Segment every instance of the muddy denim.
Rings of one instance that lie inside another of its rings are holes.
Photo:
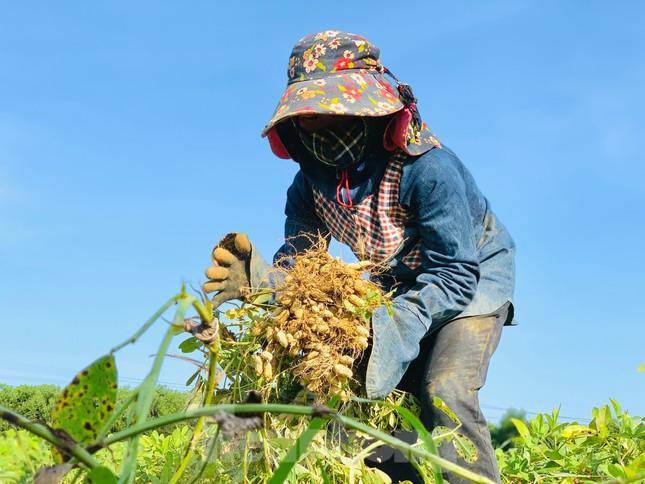
[[[499,343],[503,326],[508,317],[511,304],[506,304],[492,314],[456,319],[422,340],[420,353],[407,370],[398,388],[412,393],[420,399],[422,411],[421,420],[429,430],[441,425],[452,429],[457,426],[447,415],[432,404],[432,398],[438,396],[452,409],[461,422],[459,432],[470,439],[477,449],[478,459],[471,465],[458,456],[451,442],[443,442],[438,449],[443,457],[499,483],[500,477],[488,427],[478,401],[478,392],[485,383],[490,360]],[[416,482],[424,482],[401,453],[383,448],[371,456],[369,460],[392,477],[394,482],[407,479]],[[470,482],[455,475],[445,474],[445,478],[452,484]],[[400,433],[396,436],[411,442],[416,442],[416,433]]]

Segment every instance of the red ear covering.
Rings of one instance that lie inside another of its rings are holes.
[[[268,131],[267,136],[272,152],[278,157],[282,159],[291,159],[291,155],[289,154],[282,141],[279,135],[274,127]]]
[[[407,133],[409,124],[412,118],[412,114],[409,108],[405,107],[394,115],[393,119],[389,122],[384,134],[383,141],[384,148],[388,151],[393,151],[398,148],[400,148],[407,153]]]

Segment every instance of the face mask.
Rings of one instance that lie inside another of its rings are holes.
[[[365,152],[367,141],[367,123],[360,117],[350,124],[340,127],[329,127],[310,133],[299,127],[296,122],[292,121],[301,142],[313,157],[325,165],[336,167],[344,167],[352,165],[361,161]]]

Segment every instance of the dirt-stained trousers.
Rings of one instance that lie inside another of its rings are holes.
[[[479,406],[478,393],[485,383],[490,360],[499,343],[503,326],[507,322],[511,306],[508,302],[492,314],[455,319],[422,340],[419,356],[412,362],[398,387],[415,395],[421,402],[421,420],[430,431],[440,425],[452,429],[457,426],[446,413],[433,404],[433,397],[438,396],[456,414],[461,423],[458,432],[468,438],[477,448],[476,462],[469,463],[459,456],[452,442],[444,440],[439,447],[440,456],[496,482],[501,481],[487,423]],[[407,479],[415,483],[423,481],[401,453],[385,447],[377,450],[369,459],[369,464],[384,471],[396,482]],[[412,432],[399,432],[396,436],[412,443],[416,441],[416,434]],[[452,484],[470,482],[455,475],[444,473],[444,477]]]

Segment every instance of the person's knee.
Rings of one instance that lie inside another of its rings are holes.
[[[427,374],[425,380],[425,388],[427,395],[440,397],[444,401],[462,398],[471,395],[476,391],[472,375],[467,372],[463,371],[463,368],[447,368],[440,371],[432,371]]]
[[[455,370],[453,371],[445,371],[433,373],[427,376],[425,383],[424,402],[424,407],[433,421],[445,421],[447,416],[452,413],[444,408],[444,404],[454,413],[459,414],[465,412],[469,413],[477,408],[478,404],[477,394],[477,390],[473,388],[472,381],[461,371]]]

